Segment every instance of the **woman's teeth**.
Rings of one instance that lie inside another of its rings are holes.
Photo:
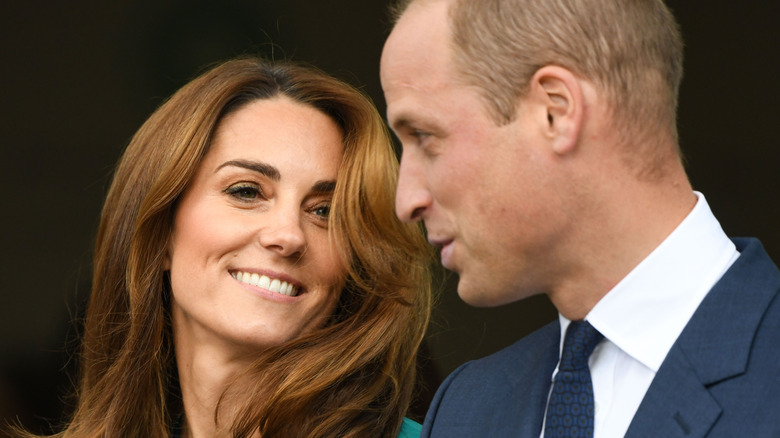
[[[256,273],[248,273],[240,271],[236,271],[231,274],[235,279],[243,283],[262,288],[274,292],[290,296],[297,296],[299,290],[291,284],[285,281],[281,281],[278,279],[272,279],[265,275],[260,275]]]

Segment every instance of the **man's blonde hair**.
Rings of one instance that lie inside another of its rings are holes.
[[[673,16],[662,0],[450,0],[449,16],[456,73],[468,84],[478,88],[490,113],[499,125],[514,120],[518,99],[524,97],[533,74],[540,68],[547,65],[561,66],[594,83],[607,98],[617,132],[626,144],[651,146],[660,140],[677,143],[676,115],[679,87],[682,78],[683,44],[678,26]],[[396,19],[412,4],[421,0],[402,0],[395,5],[393,12]],[[637,150],[638,145],[628,152],[633,155],[639,154],[646,159],[664,153],[657,150]]]

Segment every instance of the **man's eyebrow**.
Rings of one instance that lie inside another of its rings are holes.
[[[254,171],[263,175],[275,181],[279,181],[281,177],[279,170],[275,167],[269,164],[257,161],[241,160],[231,160],[222,164],[215,169],[215,172],[227,166],[234,166]]]
[[[402,113],[399,114],[391,120],[388,117],[388,123],[393,130],[396,131],[407,129],[411,126],[415,125],[413,118],[408,114]]]
[[[439,131],[441,130],[435,118],[431,118],[424,114],[415,113],[403,111],[395,115],[391,121],[388,117],[388,123],[390,127],[395,133],[399,134],[403,132],[413,132],[421,129],[425,131]]]

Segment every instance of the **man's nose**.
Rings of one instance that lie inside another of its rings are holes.
[[[432,200],[432,196],[427,187],[427,181],[423,170],[412,155],[408,153],[404,153],[401,159],[398,182],[395,201],[396,207],[396,214],[403,222],[414,222],[423,219],[426,210],[431,206]]]

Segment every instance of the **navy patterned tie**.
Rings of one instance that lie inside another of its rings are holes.
[[[588,358],[596,346],[604,337],[586,321],[572,321],[567,329],[558,372],[554,380],[547,411],[544,438],[577,437],[593,437],[594,413],[594,402],[591,377],[588,365]]]

